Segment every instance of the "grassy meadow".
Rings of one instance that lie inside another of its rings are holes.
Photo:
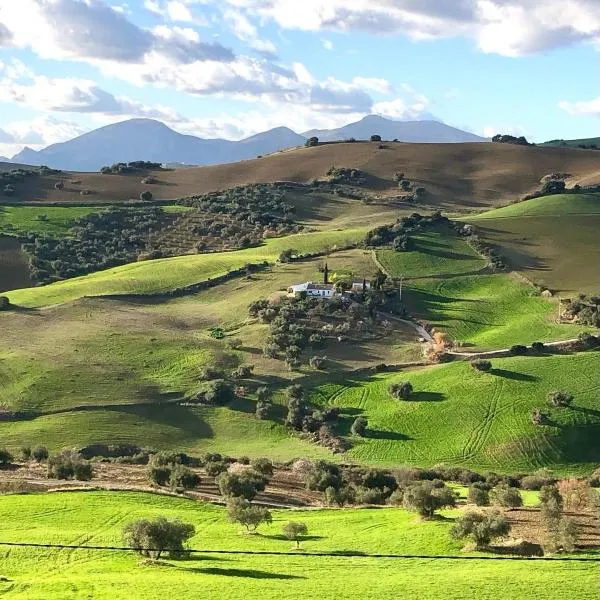
[[[3,552],[0,574],[8,580],[0,583],[2,597],[27,600],[37,598],[66,600],[92,597],[96,600],[140,599],[147,600],[188,596],[192,589],[202,590],[202,595],[212,600],[257,597],[268,599],[323,598],[332,600],[340,597],[373,600],[397,595],[428,600],[471,596],[485,600],[526,600],[534,593],[541,600],[588,600],[596,597],[597,571],[596,563],[540,562],[533,567],[528,561],[454,561],[423,559],[386,559],[355,557],[275,556],[198,554],[185,561],[162,560],[154,564],[142,562],[134,553],[101,551],[12,548]],[[258,535],[242,535],[238,526],[228,522],[223,508],[185,500],[139,493],[73,492],[25,496],[13,495],[0,498],[0,533],[2,540],[97,545],[121,545],[120,532],[124,524],[136,518],[162,515],[195,524],[197,534],[190,542],[191,547],[207,549],[290,551],[293,545],[281,537],[281,528],[289,519],[306,522],[310,536],[301,545],[308,552],[410,553],[447,555],[460,553],[460,545],[447,536],[455,511],[445,512],[446,520],[420,522],[415,516],[400,509],[359,510],[273,511],[273,525],[261,527]]]
[[[44,206],[40,207],[30,206],[0,206],[0,232],[5,234],[22,235],[29,233],[41,234],[56,237],[64,237],[77,218],[82,217],[100,210],[92,207],[66,207]]]
[[[493,371],[485,374],[475,371],[466,361],[405,372],[401,374],[372,376],[369,380],[357,378],[338,383],[332,382],[315,388],[312,399],[323,404],[339,406],[344,414],[362,415],[369,421],[369,431],[365,438],[357,440],[348,455],[360,463],[434,465],[438,463],[458,464],[481,470],[528,471],[546,467],[560,471],[593,470],[600,459],[599,447],[594,441],[600,434],[600,413],[597,408],[600,356],[597,352],[574,355],[493,359]],[[550,409],[551,425],[541,427],[531,424],[530,415],[532,408],[547,408],[547,393],[557,389],[569,391],[575,398],[573,409]],[[389,396],[388,387],[392,382],[411,381],[414,391],[411,401],[398,401]],[[351,419],[343,426],[349,429]]]

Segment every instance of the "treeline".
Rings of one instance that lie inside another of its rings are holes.
[[[29,169],[17,168],[6,171],[0,171],[0,189],[3,195],[9,197],[13,196],[16,192],[15,184],[19,184],[32,177],[44,176],[61,173],[60,170],[51,169],[46,166],[41,166],[36,169]]]
[[[417,232],[425,231],[433,226],[449,222],[448,218],[444,216],[438,211],[429,216],[423,216],[418,213],[413,213],[412,215],[399,218],[394,224],[379,226],[369,231],[366,236],[364,242],[367,247],[377,247],[390,245],[397,251],[407,251],[414,248],[414,244],[411,235]]]
[[[160,163],[148,161],[133,161],[131,162],[119,162],[109,166],[104,166],[99,170],[103,174],[124,174],[150,170],[158,170],[162,169],[162,164]]]

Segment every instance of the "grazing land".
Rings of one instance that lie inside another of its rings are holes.
[[[295,511],[292,519],[306,522],[310,536],[301,544],[305,552],[362,552],[368,556],[303,556],[301,550],[295,555],[230,555],[198,554],[185,561],[162,560],[155,562],[141,561],[133,552],[11,548],[2,562],[2,574],[8,581],[0,582],[0,589],[7,598],[78,598],[91,596],[99,600],[115,600],[135,597],[153,599],[187,595],[190,589],[209,590],[209,598],[245,598],[256,595],[269,599],[308,597],[374,599],[388,596],[391,592],[410,589],[414,597],[429,599],[472,596],[483,599],[530,599],[533,586],[539,599],[590,600],[595,597],[597,570],[595,563],[541,562],[532,567],[529,561],[463,561],[374,558],[367,555],[380,553],[461,555],[461,544],[450,540],[448,534],[456,510],[444,513],[448,520],[418,521],[413,514],[400,509]],[[73,492],[69,493],[3,497],[0,507],[2,540],[93,545],[120,545],[122,525],[134,519],[162,515],[195,524],[197,535],[189,541],[192,548],[232,550],[290,552],[293,545],[281,535],[281,528],[292,517],[288,511],[273,511],[273,524],[261,527],[258,535],[242,535],[238,526],[227,522],[224,509],[187,500],[137,493]]]
[[[367,380],[356,378],[341,382],[324,384],[315,390],[315,399],[326,405],[333,404],[345,411],[363,415],[369,421],[369,431],[348,453],[359,462],[389,465],[416,464],[427,466],[444,463],[485,470],[531,471],[543,466],[560,471],[591,470],[600,459],[600,450],[594,441],[600,434],[600,413],[597,408],[600,355],[592,353],[566,356],[518,357],[493,360],[493,370],[488,373],[477,372],[467,363],[453,363],[391,375],[376,375]],[[573,408],[552,410],[550,426],[533,426],[530,417],[532,408],[547,408],[547,393],[554,389],[567,389],[576,397]],[[407,402],[390,397],[388,385],[402,380],[411,382],[414,389],[413,396]]]

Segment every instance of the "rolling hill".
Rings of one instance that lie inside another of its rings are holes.
[[[387,143],[381,149],[377,143],[353,143],[326,144],[316,147],[290,150],[257,159],[228,164],[154,172],[157,182],[151,186],[140,184],[143,174],[107,175],[96,173],[66,174],[29,179],[18,185],[15,200],[36,200],[68,202],[116,202],[137,198],[143,190],[150,189],[156,199],[170,199],[220,190],[243,184],[279,181],[309,182],[316,178],[324,178],[331,166],[360,169],[369,176],[365,189],[378,195],[393,197],[398,196],[398,186],[393,180],[394,173],[401,171],[416,186],[424,186],[428,192],[423,203],[447,211],[474,210],[500,206],[539,188],[541,178],[550,173],[567,172],[573,174],[573,183],[586,178],[588,185],[600,180],[597,152],[563,148],[541,148],[489,143],[442,144],[417,144]],[[58,191],[53,187],[58,180],[64,181],[64,189]],[[89,190],[91,194],[82,201],[81,190]]]

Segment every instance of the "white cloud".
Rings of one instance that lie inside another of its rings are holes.
[[[482,137],[491,138],[498,134],[512,135],[517,137],[522,136],[529,136],[531,132],[524,125],[489,125],[483,127],[481,133]]]
[[[559,103],[559,107],[572,115],[591,115],[600,117],[600,96],[590,101],[582,101],[574,102],[562,101]]]
[[[333,42],[327,39],[324,39],[323,42],[323,46],[326,50],[331,51],[334,49],[334,45]]]
[[[297,0],[226,0],[231,4],[249,11],[265,19],[272,19],[285,29],[316,30],[361,31],[376,35],[404,35],[417,40],[444,38],[460,36],[473,39],[482,51],[510,56],[518,56],[589,40],[600,40],[600,2],[596,0],[303,0],[300,9]]]
[[[169,17],[172,21],[187,22],[191,22],[194,20],[192,15],[189,9],[186,5],[181,2],[177,1],[169,1],[167,4],[167,12]]]
[[[13,136],[15,143],[32,146],[44,146],[55,143],[65,141],[82,134],[85,130],[75,123],[68,121],[59,120],[49,116],[41,116],[29,121],[19,121],[10,123],[3,128]]]
[[[276,55],[277,50],[274,44],[269,40],[261,39],[256,28],[248,19],[244,14],[237,10],[230,9],[225,11],[223,16],[233,32],[241,41],[248,43],[250,47],[266,56],[272,57]]]

